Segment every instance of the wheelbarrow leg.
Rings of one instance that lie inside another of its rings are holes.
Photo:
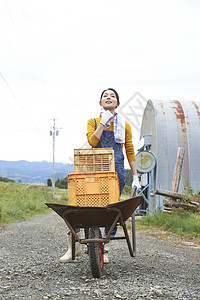
[[[127,230],[126,225],[124,222],[123,227],[124,232],[128,247],[129,251],[131,256],[134,257],[134,255],[131,244]]]
[[[133,249],[133,256],[136,256],[136,243],[135,228],[135,211],[132,215],[132,235]]]
[[[135,211],[132,215],[132,237],[133,251],[133,255],[135,258],[136,254],[136,240],[135,225]]]
[[[84,227],[85,237],[87,240],[88,238],[89,227]]]
[[[72,235],[72,260],[75,260],[75,238],[73,234]]]
[[[85,239],[88,239],[89,229],[89,228],[87,225],[85,228],[84,226]],[[86,254],[89,254],[89,244],[86,244],[87,250],[86,249]]]
[[[134,258],[136,255],[136,239],[135,224],[135,212],[133,212],[132,217],[132,240],[133,254]],[[130,198],[134,197],[134,196],[136,192],[135,186],[131,191]]]

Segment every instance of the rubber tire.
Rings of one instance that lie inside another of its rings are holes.
[[[89,243],[88,247],[89,249],[89,257],[91,270],[93,277],[98,278],[100,278],[103,274],[102,275],[103,267],[103,243]],[[97,227],[93,227],[91,228],[90,228],[88,236],[89,239],[97,238],[101,238],[102,237],[100,229]]]

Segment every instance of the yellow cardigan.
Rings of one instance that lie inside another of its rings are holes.
[[[132,133],[130,124],[126,121],[125,122],[125,149],[127,158],[129,162],[134,161],[136,160],[135,155],[134,149],[132,141]],[[93,147],[94,147],[98,144],[99,140],[94,134],[95,130],[95,122],[93,118],[91,119],[89,119],[87,125],[87,137],[89,144]],[[113,122],[111,122],[111,126],[108,128],[103,129],[113,131]],[[97,128],[99,124],[101,119],[99,116],[99,118],[95,118],[97,123]],[[123,145],[122,143],[122,147],[123,149]]]

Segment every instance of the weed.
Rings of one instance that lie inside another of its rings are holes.
[[[183,175],[184,181],[184,190],[183,192],[184,196],[182,200],[182,202],[186,202],[186,203],[190,202],[189,198],[190,196],[194,196],[195,198],[195,195],[193,195],[194,190],[193,189],[188,179]]]

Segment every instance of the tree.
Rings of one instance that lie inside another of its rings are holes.
[[[67,189],[68,187],[68,177],[66,177],[60,180],[58,179],[55,184],[56,187],[63,189]]]
[[[49,179],[47,179],[47,186],[52,186],[52,181],[49,177]]]
[[[0,177],[0,181],[5,182],[9,182],[14,183],[15,181],[11,179],[9,179],[5,177]]]

